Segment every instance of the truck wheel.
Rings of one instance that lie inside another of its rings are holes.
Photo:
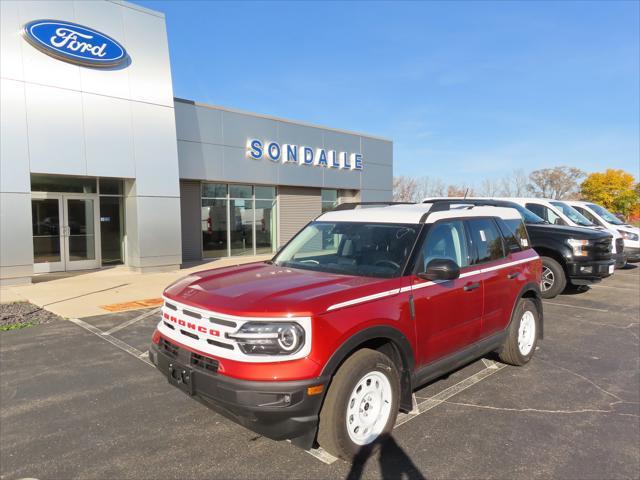
[[[333,377],[320,414],[318,434],[318,443],[327,451],[337,457],[350,460],[357,454],[360,448],[376,441],[383,435],[390,432],[394,426],[398,411],[398,403],[400,388],[400,379],[397,367],[386,355],[372,349],[361,349],[346,360]]]
[[[539,313],[535,304],[531,299],[525,298],[520,298],[514,310],[512,318],[508,329],[507,336],[499,353],[499,358],[504,362],[513,365],[520,366],[525,364],[530,360],[534,353],[538,339],[539,323]]]
[[[542,256],[541,259],[543,264],[542,269],[542,276],[540,284],[541,294],[542,298],[549,299],[556,297],[565,289],[567,280],[562,265],[552,258]]]

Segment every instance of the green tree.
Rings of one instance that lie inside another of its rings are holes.
[[[584,199],[597,203],[616,213],[620,213],[627,216],[640,205],[640,189],[639,184],[635,182],[633,175],[623,170],[612,169],[608,169],[604,172],[598,172],[590,174],[581,185],[581,192]]]

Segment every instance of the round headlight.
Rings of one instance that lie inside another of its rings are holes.
[[[299,341],[299,335],[297,331],[296,326],[292,325],[287,325],[281,329],[279,333],[278,342],[281,348],[286,351],[290,351],[295,349],[298,345]]]

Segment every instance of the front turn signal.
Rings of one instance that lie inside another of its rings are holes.
[[[307,391],[307,395],[311,396],[320,394],[322,393],[324,389],[324,385],[315,385],[317,386],[308,387]]]

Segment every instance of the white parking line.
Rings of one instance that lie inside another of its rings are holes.
[[[617,286],[604,285],[598,284],[596,284],[591,286],[591,288],[597,288],[595,289],[603,288],[632,291],[637,292],[637,288],[629,288]]]
[[[605,313],[606,313],[610,312],[608,310],[589,307],[579,306],[553,302],[545,301],[544,300],[544,304],[548,304],[553,305],[580,309]]]
[[[413,394],[413,403],[414,407],[410,413],[399,413],[394,428],[395,429],[422,414],[438,406],[450,398],[467,389],[506,367],[506,365],[497,363],[483,358],[482,361],[486,368],[475,374],[470,376],[450,387],[431,397],[425,399],[421,402],[417,404],[417,397]],[[306,452],[326,464],[332,464],[338,459],[321,448],[306,450]]]
[[[118,325],[103,333],[103,335],[110,335],[135,323],[143,319],[156,314],[160,311],[160,307],[152,310],[144,313],[130,320]]]
[[[495,366],[488,367],[448,388],[433,396],[424,400],[417,405],[419,413],[415,414],[403,414],[403,417],[398,420],[394,428],[396,428],[424,413],[436,407],[453,396],[467,389],[506,367],[506,364],[495,364]]]
[[[482,359],[485,369],[465,379],[435,395],[418,403],[417,397],[413,394],[413,409],[409,414],[399,413],[394,429],[405,423],[434,408],[453,396],[467,389],[507,366],[503,364],[498,364],[490,360]],[[148,365],[154,366],[148,359],[148,351],[142,352],[135,348],[90,324],[79,319],[70,318],[71,322],[101,338],[129,354]],[[330,465],[338,459],[320,447],[316,449],[304,450],[310,455],[326,464]],[[154,312],[147,312],[146,317]],[[134,323],[132,320],[126,323]],[[139,320],[142,318],[132,319]]]
[[[118,339],[109,335],[92,325],[79,319],[72,318],[68,320],[101,338],[127,353],[133,356],[139,360],[153,367],[153,365],[147,358],[143,357],[143,353],[137,349]]]

